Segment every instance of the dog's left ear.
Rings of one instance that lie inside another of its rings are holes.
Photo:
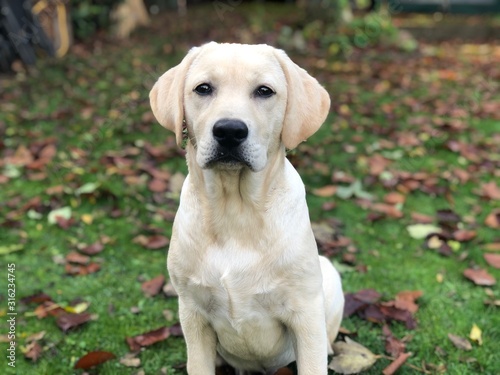
[[[180,64],[170,69],[160,77],[151,90],[149,95],[150,103],[153,113],[157,120],[161,125],[175,133],[178,146],[182,146],[182,137],[184,113],[184,94],[185,80],[190,66],[194,59],[198,55],[200,48],[195,47],[190,50]]]
[[[284,72],[287,82],[287,105],[281,137],[286,148],[292,149],[312,135],[317,131],[327,117],[330,106],[330,98],[328,92],[311,76],[303,69],[297,65],[281,50],[275,50],[276,56]]]

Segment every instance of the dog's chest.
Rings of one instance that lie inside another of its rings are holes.
[[[200,310],[211,321],[230,325],[237,330],[247,324],[257,324],[257,320],[265,320],[272,314],[270,310],[273,304],[273,299],[279,295],[279,282],[266,267],[266,263],[262,259],[262,255],[254,251],[238,251],[237,255],[230,249],[217,249],[208,251],[200,263],[200,267],[189,277],[186,287]]]

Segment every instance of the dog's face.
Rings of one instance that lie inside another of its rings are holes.
[[[253,171],[259,171],[265,168],[269,154],[277,150],[282,142],[291,149],[315,132],[326,117],[330,103],[328,94],[314,79],[292,62],[283,52],[266,45],[250,45],[210,43],[199,48],[192,49],[183,61],[163,75],[154,86],[150,95],[153,112],[161,124],[176,132],[178,142],[181,141],[183,119],[187,126],[189,139],[196,151],[196,163],[202,168],[237,169],[247,167]]]
[[[196,147],[196,161],[201,168],[239,168],[246,166],[255,172],[261,170],[266,166],[268,152],[276,149],[279,144],[279,140],[286,109],[287,85],[285,76],[278,61],[270,48],[258,48],[264,46],[249,46],[239,45],[238,48],[210,48],[201,52],[189,69],[184,88],[184,100],[185,118],[188,128],[188,133]]]

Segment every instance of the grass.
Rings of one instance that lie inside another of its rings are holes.
[[[100,40],[81,46],[62,60],[41,62],[38,75],[1,78],[0,130],[4,133],[0,168],[11,177],[0,189],[0,247],[21,244],[23,250],[0,256],[2,265],[15,263],[18,349],[15,371],[7,367],[5,356],[0,359],[2,371],[9,374],[58,374],[81,373],[72,368],[78,359],[91,350],[108,350],[121,359],[129,350],[124,338],[177,322],[177,301],[159,296],[147,299],[141,290],[141,282],[165,273],[165,250],[149,250],[131,241],[139,234],[171,234],[169,215],[176,211],[177,195],[152,193],[145,183],[132,183],[127,174],[150,180],[142,167],[147,164],[163,171],[187,173],[184,162],[172,143],[172,137],[151,118],[147,94],[159,74],[180,60],[188,46],[208,39],[241,40],[240,21],[245,18],[238,7],[232,21],[226,20],[211,29],[210,20],[178,25],[171,14],[155,21],[149,34],[139,33],[124,45]],[[367,212],[352,199],[307,195],[313,222],[336,218],[342,222],[342,234],[353,240],[358,265],[367,265],[366,274],[344,266],[343,281],[347,293],[373,287],[388,300],[401,290],[422,290],[417,329],[412,331],[397,323],[390,325],[396,338],[407,337],[407,350],[413,353],[408,363],[436,374],[440,365],[446,366],[446,374],[498,374],[500,363],[500,316],[498,307],[484,305],[485,290],[462,277],[464,268],[477,264],[499,279],[500,272],[485,264],[483,244],[499,241],[498,231],[483,225],[486,216],[500,202],[483,200],[475,192],[483,183],[498,179],[499,160],[494,151],[494,136],[500,134],[500,120],[480,105],[499,100],[498,82],[490,79],[497,56],[456,55],[456,46],[423,46],[431,52],[408,55],[390,50],[369,50],[354,54],[348,62],[329,62],[319,68],[305,56],[295,57],[326,85],[333,98],[332,113],[320,131],[291,155],[309,190],[331,184],[332,171],[342,171],[361,180],[364,188],[379,200],[393,188],[385,188],[378,176],[370,176],[366,161],[376,153],[397,155],[388,170],[394,173],[398,171],[426,171],[447,191],[430,195],[418,189],[407,193],[401,220],[388,218],[373,222],[367,221]],[[413,222],[409,215],[415,211],[434,216],[438,209],[451,208],[479,234],[472,242],[462,244],[458,254],[446,258],[422,247],[422,241],[410,238],[405,227]],[[64,306],[78,299],[89,302],[94,321],[63,334],[52,318],[38,319],[29,315],[36,306],[20,304],[20,298],[42,291]],[[185,362],[185,345],[182,339],[171,337],[140,352],[141,368],[147,374],[185,374],[178,366]],[[58,261],[81,243],[91,244],[104,236],[110,237],[103,252],[96,256],[102,267],[99,272],[84,276],[68,276]],[[22,145],[29,147],[52,136],[58,153],[41,171],[7,167],[7,158]],[[355,339],[377,354],[385,353],[381,326],[351,316],[342,326],[356,333]],[[474,344],[471,352],[457,350],[447,338],[448,332],[467,337],[474,323],[483,330],[483,345]],[[43,356],[35,363],[23,358],[20,348],[29,335],[45,330]],[[66,230],[47,223],[47,215],[52,209],[70,205],[77,223]],[[448,140],[463,140],[488,154],[475,163],[446,148]],[[251,41],[260,42],[272,35],[269,18],[259,21],[254,17],[249,23],[256,36]],[[133,374],[138,371],[114,360],[100,365],[95,374]],[[0,294],[1,333],[6,332],[6,272],[4,268]],[[422,140],[418,146],[402,147],[395,142],[400,131],[412,132]],[[471,178],[466,184],[442,177],[455,168],[470,169]],[[20,207],[36,196],[42,201],[35,207],[42,219],[32,219]],[[121,156],[131,161],[129,168],[109,164],[109,157],[131,149],[137,150]],[[446,80],[438,78],[443,69],[462,73],[471,79]],[[80,195],[75,191],[87,182],[100,184],[92,194]],[[456,131],[441,126],[437,118],[449,123],[462,122],[466,130]],[[389,361],[381,358],[366,374],[379,374]],[[162,148],[163,154],[154,158],[146,151],[146,142]],[[57,195],[47,195],[47,188],[63,184],[65,190]],[[398,373],[411,375],[417,371],[404,366]],[[323,210],[324,202],[336,202],[334,210]],[[452,114],[454,106],[464,111],[461,117]],[[495,298],[500,299],[497,286],[490,288]],[[381,148],[385,140],[396,143],[391,147]],[[202,11],[189,17],[204,20]],[[114,209],[122,211],[119,217],[111,216]],[[440,131],[439,137],[428,136],[433,131]],[[435,280],[438,274],[444,275],[442,283]],[[378,83],[389,88],[375,90]],[[0,346],[3,354],[7,345],[2,342]],[[93,222],[82,221],[89,214]],[[338,73],[339,66],[350,68]],[[401,81],[411,79],[405,87]]]

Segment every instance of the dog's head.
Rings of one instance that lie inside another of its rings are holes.
[[[284,52],[265,45],[218,44],[213,42],[191,50],[180,64],[170,69],[159,78],[150,93],[151,107],[156,118],[164,127],[175,132],[178,144],[182,143],[183,122],[187,125],[189,139],[196,151],[196,161],[201,168],[218,168],[231,169],[247,167],[254,171],[259,171],[265,168],[269,154],[278,149],[281,142],[289,149],[295,148],[298,144],[316,132],[327,116],[330,104],[329,95],[323,87],[305,71],[292,62]]]

